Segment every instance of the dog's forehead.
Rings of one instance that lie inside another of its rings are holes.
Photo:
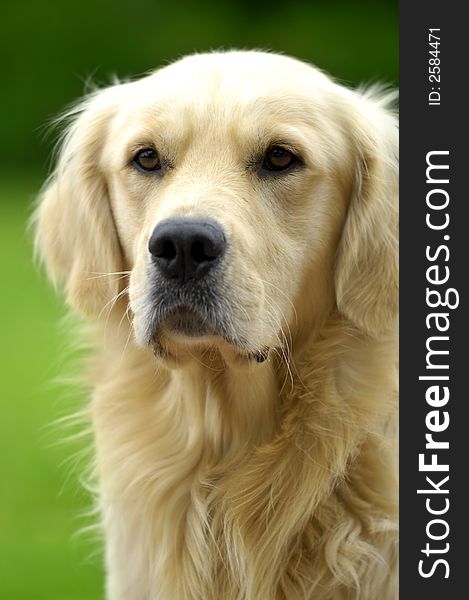
[[[316,68],[289,57],[261,52],[229,52],[188,56],[129,85],[127,99],[123,104],[123,116],[138,116],[139,111],[144,114],[150,111],[157,115],[162,114],[170,118],[172,114],[177,118],[187,111],[191,117],[224,117],[229,120],[231,114],[239,116],[239,112],[252,111],[253,116],[261,106],[263,114],[283,112],[285,108],[303,110],[302,103],[310,105],[315,95],[323,99],[325,90],[331,90],[334,84]]]
[[[142,81],[148,82],[151,86],[154,81],[177,94],[181,90],[200,90],[209,89],[213,91],[230,92],[236,96],[243,93],[264,94],[267,90],[286,89],[291,83],[300,88],[314,82],[324,85],[329,79],[319,70],[296,59],[280,55],[261,52],[233,52],[190,55],[157,71]]]

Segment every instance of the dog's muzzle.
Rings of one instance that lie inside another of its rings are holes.
[[[226,324],[229,320],[229,305],[219,290],[222,286],[224,267],[223,263],[227,244],[224,231],[220,224],[212,219],[177,217],[161,221],[155,228],[149,240],[148,247],[151,259],[149,278],[151,282],[153,311],[152,317],[153,341],[159,337],[163,328],[165,332],[191,338],[220,335],[225,338],[229,335]]]
[[[192,339],[212,336],[219,336],[227,342],[240,349],[250,346],[246,340],[238,339],[238,332],[233,329],[230,303],[222,292],[224,285],[224,262],[227,245],[226,235],[221,225],[212,219],[177,217],[164,220],[156,226],[149,240],[148,247],[151,258],[152,301],[153,305],[150,342],[154,347],[159,348],[162,331],[169,334]],[[269,354],[266,348],[258,352],[246,351],[247,357],[258,362],[264,362]]]

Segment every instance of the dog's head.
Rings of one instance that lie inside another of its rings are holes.
[[[335,307],[349,321],[369,335],[379,335],[393,324],[397,305],[397,217],[397,127],[382,95],[349,91],[309,65],[286,57],[258,52],[233,52],[190,56],[135,82],[116,85],[90,96],[79,107],[63,143],[57,168],[46,188],[38,210],[38,245],[52,278],[66,280],[69,302],[87,315],[103,315],[118,294],[128,298],[137,344],[157,347],[163,356],[181,355],[200,347],[217,347],[225,357],[263,360],[268,350],[307,332]],[[118,275],[128,271],[128,281]]]

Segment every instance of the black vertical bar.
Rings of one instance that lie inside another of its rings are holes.
[[[468,136],[468,108],[465,99],[468,75],[467,60],[467,21],[463,15],[465,3],[428,1],[424,2],[400,2],[401,41],[400,50],[401,191],[400,195],[401,323],[400,371],[401,375],[400,427],[401,485],[401,598],[454,599],[469,597],[466,580],[469,575],[467,563],[469,535],[469,428],[466,374],[469,370],[467,339],[467,280],[469,276],[469,219],[466,215],[469,198],[466,180],[469,168]],[[449,448],[426,448],[428,434],[432,434],[431,440],[449,443]],[[440,467],[448,464],[448,471],[428,471],[428,465],[433,459]],[[438,291],[454,308],[438,305],[438,295],[430,290]],[[427,161],[450,168],[429,170],[427,183]],[[433,350],[448,350],[449,354],[429,355],[427,345]],[[444,404],[444,387],[448,388],[449,400]],[[419,454],[423,455],[424,468],[419,467]],[[427,390],[434,386],[433,395]]]

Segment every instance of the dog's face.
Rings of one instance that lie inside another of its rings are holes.
[[[366,99],[336,84],[312,67],[286,57],[252,52],[191,56],[136,82],[119,85],[96,94],[83,105],[64,144],[58,169],[39,209],[39,242],[52,274],[66,274],[70,301],[82,311],[99,315],[118,293],[127,294],[138,345],[152,345],[162,357],[185,357],[199,348],[216,347],[227,361],[263,361],[270,348],[278,348],[312,326],[335,305],[358,326],[372,334],[388,326],[396,310],[395,215],[397,134],[393,117],[382,108],[378,100]],[[119,288],[119,277],[99,275],[129,271],[128,289]]]

